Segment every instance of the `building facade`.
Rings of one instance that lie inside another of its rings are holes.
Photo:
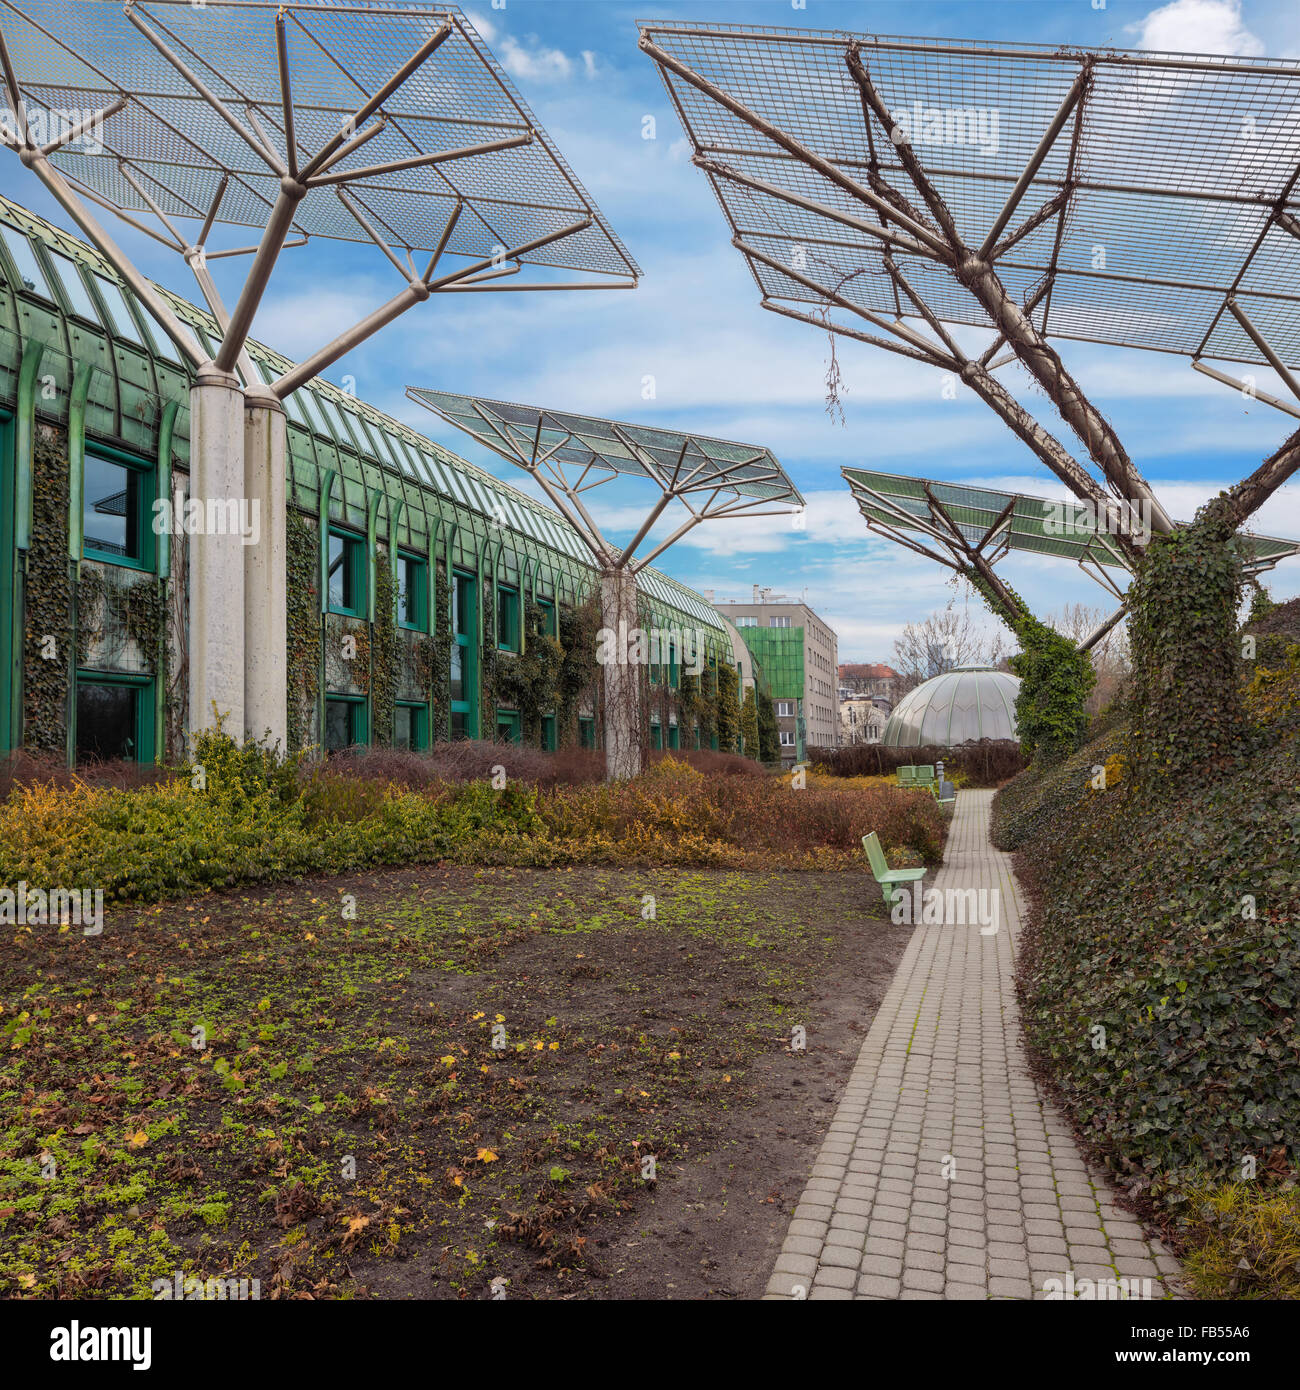
[[[738,629],[762,669],[775,710],[782,761],[790,764],[805,759],[809,747],[835,747],[839,741],[836,676],[837,664],[837,634],[804,602],[755,586],[750,600],[714,600],[714,607]]]
[[[187,728],[188,526],[215,520],[192,517],[188,508],[190,371],[104,259],[82,241],[0,198],[0,751],[23,747],[76,762],[110,758],[176,762],[184,758]],[[595,570],[585,547],[558,514],[319,377],[286,399],[288,450],[288,728],[290,749],[380,744],[420,750],[439,738],[495,738],[548,748],[601,745]],[[734,665],[731,635],[707,601],[657,570],[640,575],[639,623],[663,634],[641,683],[650,747],[718,747],[720,688],[730,687]],[[159,290],[208,352],[216,327],[208,313]],[[269,383],[292,364],[276,352],[250,340],[249,357]],[[250,534],[258,518],[234,512],[215,521]],[[682,658],[699,650],[695,671]]]

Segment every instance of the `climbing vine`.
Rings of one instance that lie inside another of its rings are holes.
[[[398,673],[398,665],[395,585],[386,554],[381,553],[376,562],[375,617],[372,627],[370,650],[370,690],[373,743],[382,747],[392,743]]]
[[[1203,506],[1191,525],[1152,538],[1129,594],[1129,630],[1133,667],[1128,706],[1130,724],[1127,759],[1136,786],[1150,792],[1174,777],[1206,769],[1239,751],[1247,725],[1240,684],[1237,614],[1243,587],[1242,561],[1232,541],[1236,529],[1222,496]]]
[[[432,736],[434,740],[444,740],[450,737],[450,658],[452,635],[450,601],[450,587],[446,563],[437,560],[434,567],[435,601],[435,618],[433,639],[424,650],[427,661],[428,675],[421,666],[421,680],[428,680],[424,688],[430,691],[433,703]]]
[[[994,613],[1011,629],[1021,648],[1009,663],[1021,682],[1016,704],[1017,729],[1023,751],[1043,764],[1059,762],[1077,748],[1090,722],[1084,706],[1096,678],[1089,653],[1079,651],[1071,640],[1035,618],[1019,595],[1008,589],[1015,607],[1014,618],[1003,601],[979,572],[969,568],[963,573]]]
[[[593,594],[581,606],[560,605],[557,620],[562,656],[556,684],[557,730],[558,742],[564,744],[576,738],[576,725],[580,701],[594,690],[598,671],[596,656],[596,635],[600,625],[598,597]]]
[[[290,507],[287,520],[287,620],[286,627],[288,690],[287,727],[289,751],[299,751],[313,741],[313,726],[319,691],[319,662],[321,638],[317,532],[308,518],[295,508]]]
[[[750,685],[746,690],[740,713],[740,731],[745,755],[751,758],[758,758],[760,745],[759,730],[759,719],[754,687]]]
[[[741,713],[738,695],[738,677],[735,667],[728,661],[723,661],[717,669],[717,730],[719,750],[723,752],[736,752],[741,729]]]
[[[544,632],[545,615],[540,605],[530,600],[525,606],[523,652],[511,656],[497,657],[496,690],[499,704],[519,710],[524,741],[536,741],[540,736],[541,716],[554,707],[559,676],[564,660],[564,653],[559,642]]]
[[[757,699],[758,715],[758,758],[765,763],[773,763],[779,760],[779,729],[773,701],[766,693],[760,691]]]
[[[24,692],[24,743],[33,750],[63,753],[67,745],[67,720],[70,679],[69,661],[73,654],[72,591],[68,550],[68,465],[65,433],[42,426],[38,431],[33,452],[33,520],[30,549],[26,552]]]

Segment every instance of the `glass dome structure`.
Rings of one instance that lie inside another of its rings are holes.
[[[881,738],[885,746],[901,747],[930,745],[948,747],[979,739],[1016,739],[1015,702],[1020,688],[1019,678],[987,666],[963,666],[929,679],[902,698],[892,711]]]

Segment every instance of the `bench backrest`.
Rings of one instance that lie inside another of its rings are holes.
[[[862,837],[862,843],[870,864],[873,873],[878,880],[888,872],[888,864],[884,853],[880,845],[877,833],[873,831]]]
[[[916,780],[923,783],[931,783],[934,779],[934,769],[933,765],[920,765],[915,768],[914,772]]]
[[[898,780],[901,785],[907,785],[913,782],[916,771],[916,767],[909,765],[900,766],[896,769]]]

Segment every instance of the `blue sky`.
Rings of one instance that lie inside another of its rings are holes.
[[[839,632],[841,660],[890,660],[897,632],[950,600],[945,570],[868,534],[839,476],[842,465],[1015,486],[1056,497],[1065,491],[972,394],[942,400],[938,372],[862,345],[842,343],[845,424],[830,420],[825,409],[826,340],[814,330],[765,312],[703,175],[694,169],[656,69],[637,49],[637,19],[666,17],[879,32],[1283,56],[1300,56],[1300,8],[1291,0],[1179,0],[1165,6],[1085,0],[968,0],[964,3],[851,3],[841,0],[696,0],[669,6],[607,0],[488,0],[463,6],[645,272],[635,292],[442,296],[408,314],[327,373],[354,376],[358,394],[518,484],[524,476],[403,397],[404,386],[415,384],[650,422],[767,445],[781,459],[810,503],[804,531],[783,520],[725,522],[699,529],[659,561],[670,574],[719,596],[746,596],[754,583],[805,597]],[[1289,434],[1288,417],[1199,377],[1182,358],[1063,342],[1063,356],[1175,516],[1189,517],[1203,497],[1248,473]],[[318,242],[283,256],[253,332],[292,356],[304,356],[397,290],[395,275],[376,251]],[[1100,606],[1103,592],[1067,564],[1020,558],[1005,566],[1007,576],[1040,614],[1077,601]],[[192,297],[192,281],[177,257],[125,228],[118,238],[149,274]],[[593,508],[613,539],[628,539],[651,498],[630,484]],[[1260,531],[1300,536],[1300,483],[1292,482],[1257,519]],[[11,158],[4,162],[4,193],[66,225],[36,181]],[[1289,561],[1268,581],[1277,597],[1300,594],[1300,561]],[[213,262],[227,299],[235,299],[241,262]],[[1038,397],[1016,390],[1059,435],[1063,430]],[[655,116],[656,139],[641,138],[646,115]],[[655,377],[655,400],[641,398],[645,376]],[[1260,387],[1286,393],[1261,370]]]

